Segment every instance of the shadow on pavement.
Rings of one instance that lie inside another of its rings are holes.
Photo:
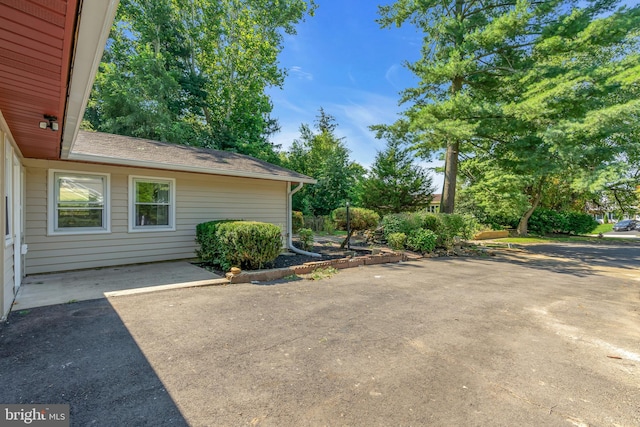
[[[27,403],[56,404],[69,404],[71,425],[188,426],[180,411],[118,315],[106,299],[71,303],[12,312],[6,323],[0,324],[0,394],[0,402],[16,404]]]

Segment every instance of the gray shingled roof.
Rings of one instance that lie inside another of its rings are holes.
[[[171,170],[266,179],[310,183],[315,183],[315,179],[252,157],[231,152],[200,148],[160,142],[138,138],[95,132],[80,131],[73,146],[68,159],[128,166],[146,167]]]

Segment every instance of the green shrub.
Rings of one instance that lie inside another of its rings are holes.
[[[407,235],[416,230],[423,228],[430,228],[425,226],[425,223],[429,221],[427,218],[435,215],[418,212],[414,213],[399,213],[386,215],[382,220],[382,225],[385,236],[388,240],[388,236],[393,233],[403,233]]]
[[[593,231],[598,225],[596,221],[588,214],[576,212],[559,212],[543,208],[539,208],[534,211],[529,220],[528,225],[529,232],[537,235],[554,234],[584,234]]]
[[[333,235],[336,229],[335,224],[330,215],[327,215],[323,216],[323,231],[330,235]]]
[[[275,260],[282,250],[282,237],[280,228],[272,224],[248,221],[239,221],[235,222],[226,222],[219,225],[216,233],[220,246],[219,264],[225,271],[234,265],[242,268],[255,269],[263,268],[267,264]]]
[[[387,242],[390,248],[394,250],[400,250],[404,249],[406,241],[407,241],[407,237],[405,233],[392,233],[387,236]]]
[[[529,219],[528,224],[528,231],[533,234],[542,236],[554,233],[558,233],[565,228],[564,220],[558,212],[544,208],[538,208],[533,213]]]
[[[447,248],[452,247],[455,236],[465,239],[471,239],[480,227],[475,218],[469,215],[447,214],[437,214],[421,212],[410,213],[390,214],[385,216],[382,221],[383,231],[387,241],[392,233],[404,233],[409,237],[421,230],[430,230],[437,236],[436,247],[442,247]]]
[[[375,228],[378,224],[380,220],[380,216],[375,211],[363,208],[358,208],[354,207],[349,209],[350,217],[350,229],[353,231],[360,231]],[[342,230],[347,230],[346,217],[346,207],[342,207],[336,209],[331,213],[337,229]]]
[[[350,231],[345,239],[341,244],[341,248],[344,248],[350,238],[355,232],[373,229],[377,226],[380,220],[380,216],[375,211],[363,208],[350,208],[349,227]],[[334,210],[332,214],[337,229],[342,230],[347,230],[346,208],[342,207]]]
[[[308,251],[313,247],[314,239],[314,234],[313,230],[306,228],[302,228],[298,230],[298,234],[300,242],[302,245],[302,249]]]
[[[441,222],[441,228],[435,230],[439,237],[438,246],[449,248],[453,245],[454,239],[457,237],[468,240],[473,238],[473,237],[480,228],[478,222],[471,215],[449,214],[437,214]]]
[[[590,215],[585,213],[571,212],[566,212],[565,215],[567,223],[567,232],[578,235],[579,234],[585,234],[593,232],[599,225],[597,221]]]
[[[436,244],[438,237],[433,231],[425,229],[418,229],[411,233],[407,238],[407,243],[408,248],[414,251],[425,253],[432,252],[436,248]]]
[[[292,211],[292,232],[297,233],[299,229],[303,228],[304,224],[304,217],[301,211]]]
[[[217,234],[217,230],[220,225],[224,223],[238,221],[236,220],[217,220],[198,224],[196,227],[196,241],[200,246],[200,248],[196,250],[196,255],[204,262],[212,264],[220,264],[220,250],[219,252],[220,245]]]

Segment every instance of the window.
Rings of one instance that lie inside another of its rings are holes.
[[[131,176],[129,188],[130,200],[130,208],[129,231],[150,231],[167,230],[171,231],[175,230],[175,203],[174,198],[175,180],[171,179],[161,179],[145,177],[139,177]]]
[[[99,174],[89,174],[50,170],[49,177],[49,234],[78,233],[98,233],[110,231],[109,212],[109,175]]]

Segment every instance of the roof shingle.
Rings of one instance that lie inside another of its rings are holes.
[[[80,131],[69,156],[69,160],[78,160],[127,166],[146,167],[171,170],[266,179],[284,181],[311,183],[317,182],[312,178],[298,173],[249,156],[236,153],[160,142],[139,138],[96,132]]]

